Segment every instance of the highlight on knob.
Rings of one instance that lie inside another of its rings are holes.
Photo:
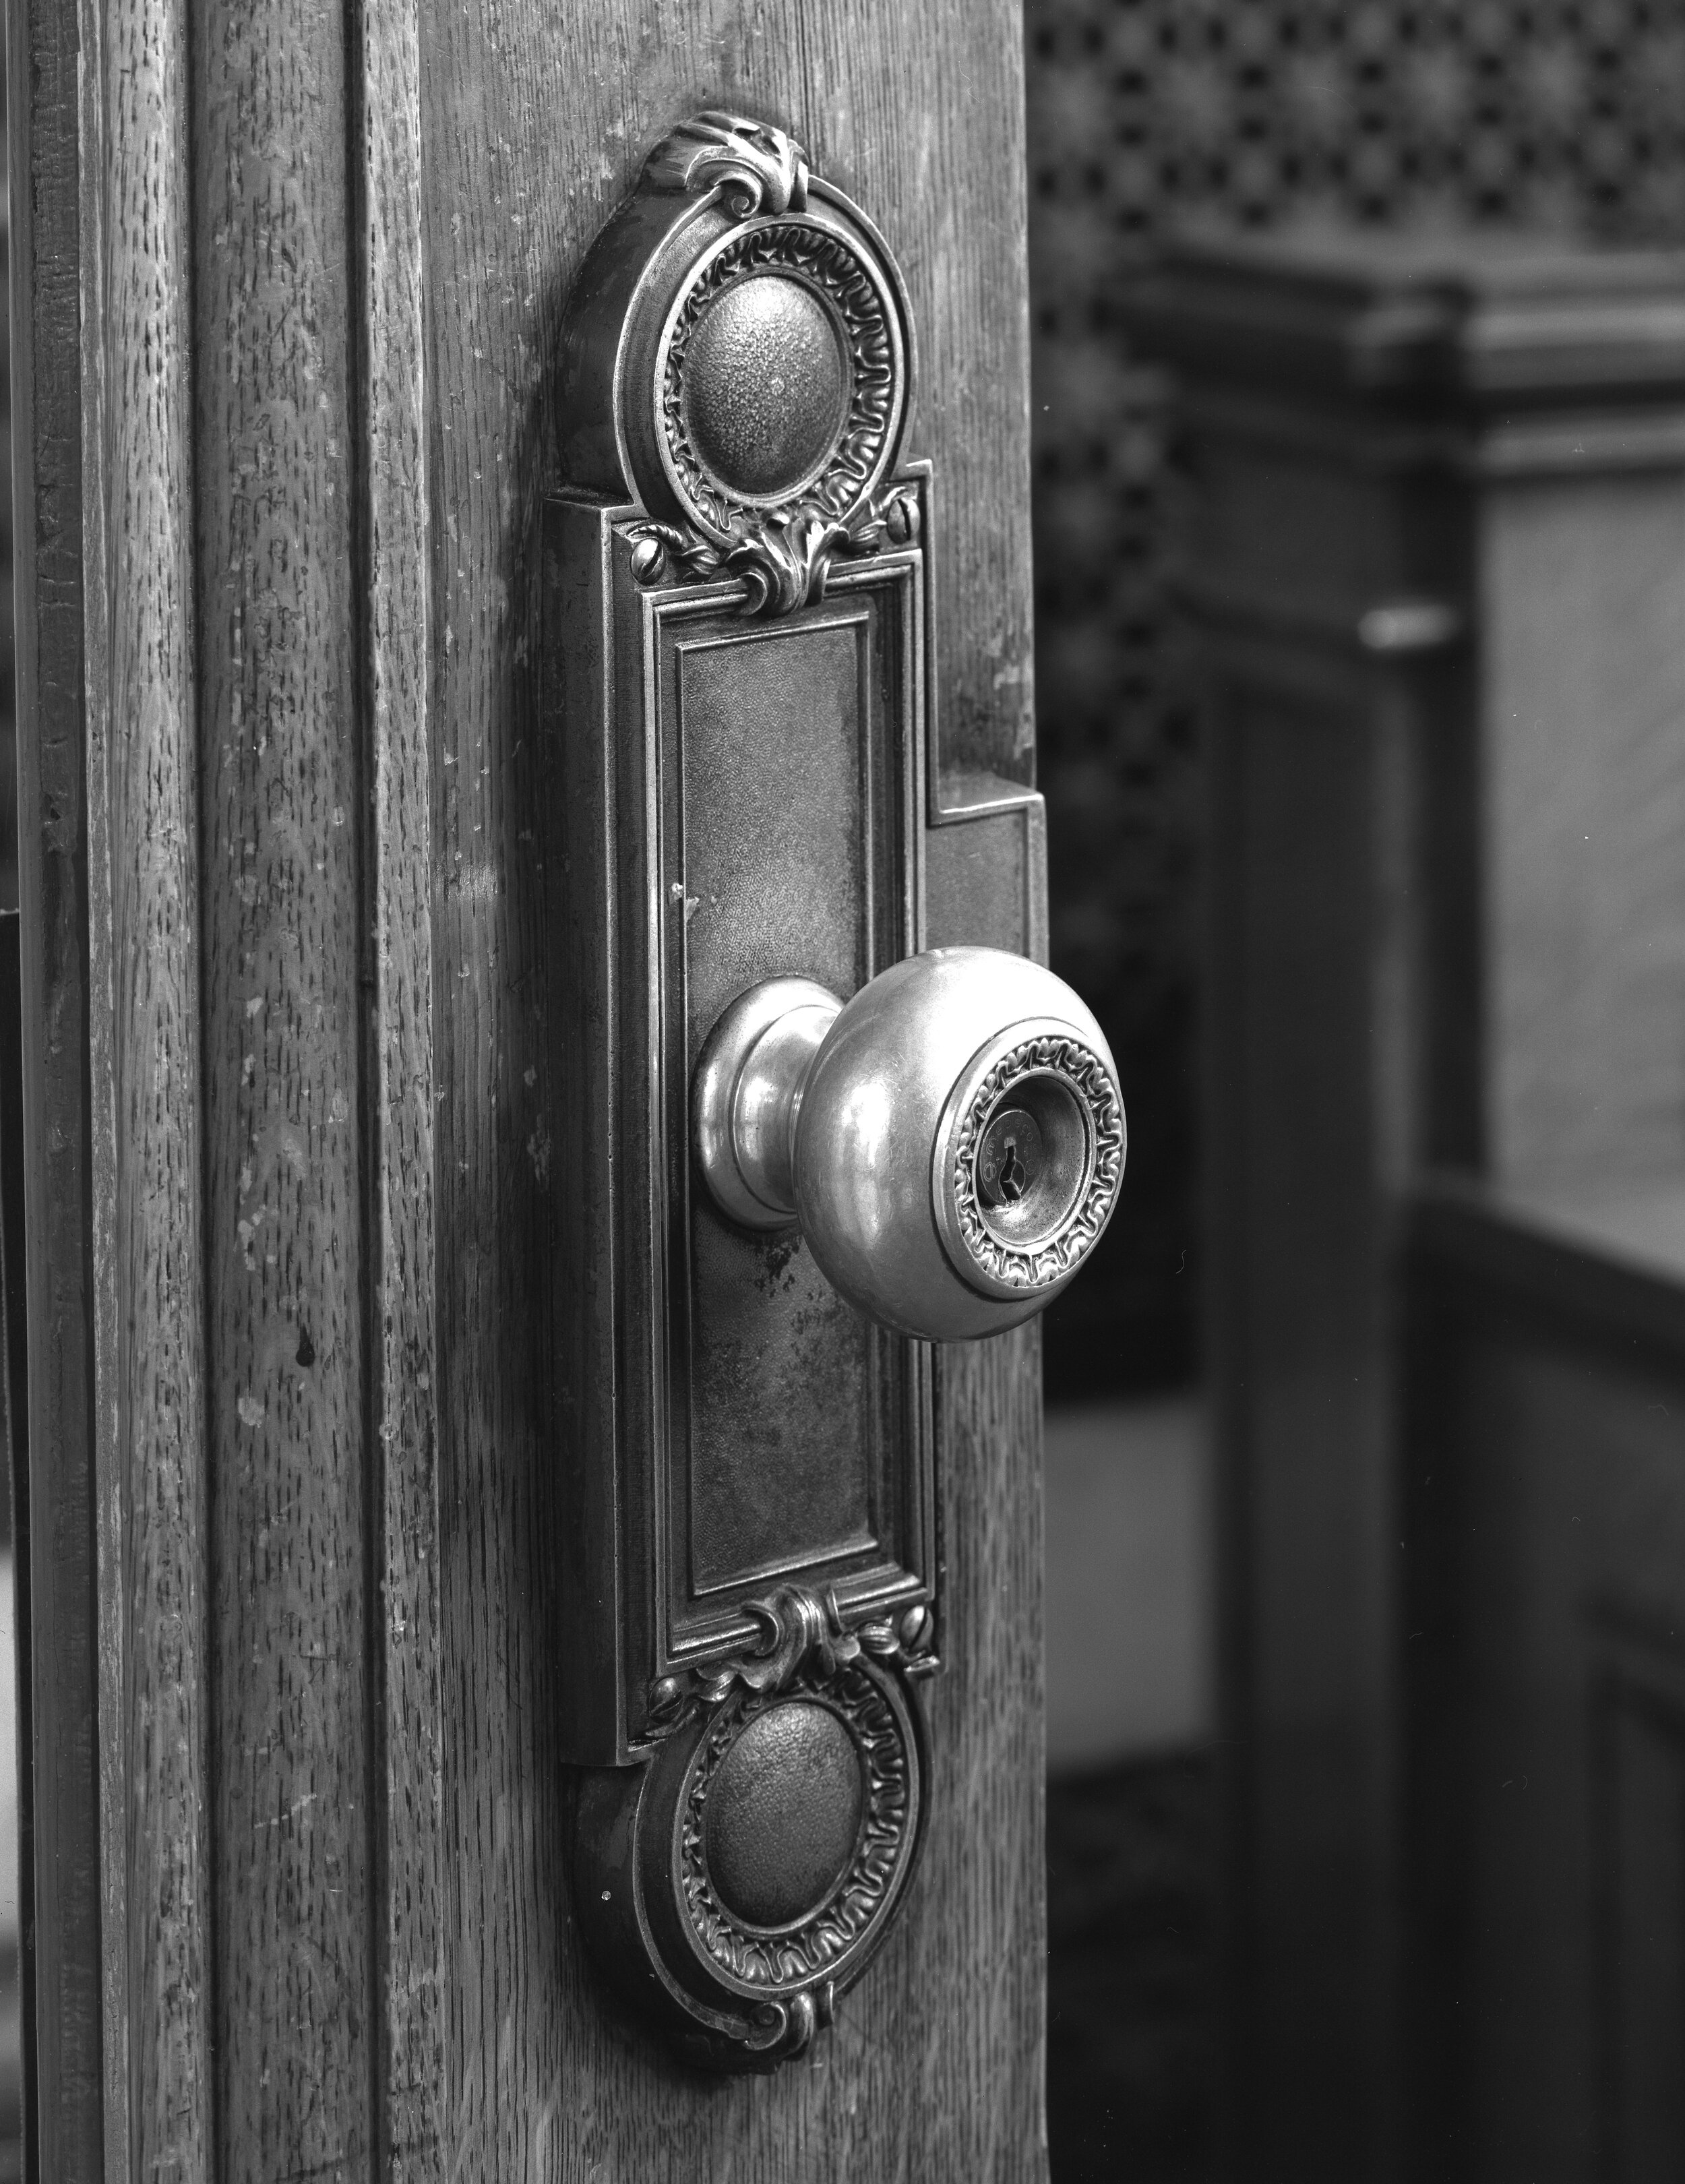
[[[1123,1172],[1127,1133],[1113,1060],[1093,1014],[1064,982],[1028,959],[986,948],[927,950],[881,972],[845,1005],[804,978],[771,979],[741,995],[721,1014],[698,1063],[692,1100],[697,1162],[721,1212],[743,1226],[799,1226],[816,1262],[833,1286],[864,1314],[906,1334],[931,1340],[970,1339],[1004,1330],[1041,1310],[1074,1277],[1112,1217]]]

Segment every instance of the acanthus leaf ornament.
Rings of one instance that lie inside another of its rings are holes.
[[[787,614],[822,598],[831,554],[849,538],[846,526],[809,508],[803,508],[781,525],[768,523],[737,539],[724,554],[724,566],[729,572],[742,578],[747,588],[742,612],[747,616]]]
[[[849,1628],[844,1621],[833,1589],[827,1587],[822,1596],[801,1585],[787,1585],[764,1599],[745,1600],[741,1608],[760,1626],[759,1645],[702,1668],[663,1676],[651,1685],[647,1706],[647,1732],[653,1738],[670,1735],[701,1707],[717,1707],[737,1691],[758,1695],[781,1693],[804,1671],[825,1681],[865,1654],[915,1679],[933,1673],[938,1664],[932,1648],[934,1621],[930,1607],[919,1603]]]
[[[741,218],[803,210],[807,203],[809,167],[805,151],[795,139],[776,126],[713,109],[699,113],[670,133],[648,157],[643,172],[652,188],[696,194],[719,187],[731,197],[732,210]]]
[[[697,530],[642,519],[627,525],[625,534],[633,545],[631,571],[637,582],[648,586],[665,582],[676,569],[691,582],[737,577],[745,588],[737,611],[746,618],[788,615],[822,599],[835,557],[877,553],[912,543],[919,537],[920,516],[916,496],[902,486],[883,489],[846,525],[803,508],[782,524],[737,519],[728,542],[722,546]]]

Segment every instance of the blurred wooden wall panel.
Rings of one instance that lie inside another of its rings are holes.
[[[1685,2159],[1685,2089],[1677,2060],[1685,2017],[1685,1921],[1679,1918],[1685,1784],[1685,1174],[1515,1186],[1440,1181],[1419,1195],[1407,1256],[1412,1369],[1406,1412],[1411,1654],[1406,1814],[1413,1843],[1415,2137],[1421,2174],[1478,2183],[1525,2176],[1547,2184],[1667,2176]]]
[[[1177,366],[1192,483],[1186,594],[1209,678],[1207,1121],[1213,1391],[1220,1474],[1229,2122],[1237,2174],[1347,2179],[1406,2174],[1413,2157],[1404,2059],[1418,1928],[1400,1909],[1414,1884],[1405,1783],[1409,1632],[1398,1240],[1414,1184],[1441,1166],[1508,1177],[1593,1159],[1642,1166],[1685,1155],[1685,1047],[1666,1029],[1685,1013],[1677,829],[1685,769],[1678,724],[1685,657],[1685,309],[1677,259],[1367,237],[1185,248],[1137,297],[1137,332]]]

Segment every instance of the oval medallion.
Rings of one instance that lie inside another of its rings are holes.
[[[822,1908],[846,1874],[855,1853],[866,1788],[859,1752],[848,1728],[831,1708],[809,1699],[794,1699],[773,1707],[750,1721],[721,1760],[707,1804],[703,1851],[709,1878],[724,1908],[747,1926],[773,1932],[806,1920]]]
[[[850,374],[836,320],[813,290],[792,277],[762,273],[738,281],[721,292],[704,311],[690,338],[683,395],[686,421],[698,458],[726,488],[756,498],[793,493],[826,463],[848,417]]]

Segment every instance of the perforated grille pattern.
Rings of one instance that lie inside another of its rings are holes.
[[[1321,220],[1443,228],[1484,221],[1644,241],[1685,237],[1685,0],[1437,0],[1425,6],[1371,0],[1029,0],[1027,14],[1039,734],[1052,835],[1054,964],[1095,1005],[1117,1053],[1130,1117],[1130,1166],[1118,1216],[1093,1264],[1048,1322],[1049,1387],[1175,1378],[1190,1365],[1196,1300],[1193,1104],[1198,811],[1191,680],[1165,611],[1165,398],[1159,376],[1132,359],[1119,331],[1119,292],[1171,222],[1198,216],[1255,228]]]

